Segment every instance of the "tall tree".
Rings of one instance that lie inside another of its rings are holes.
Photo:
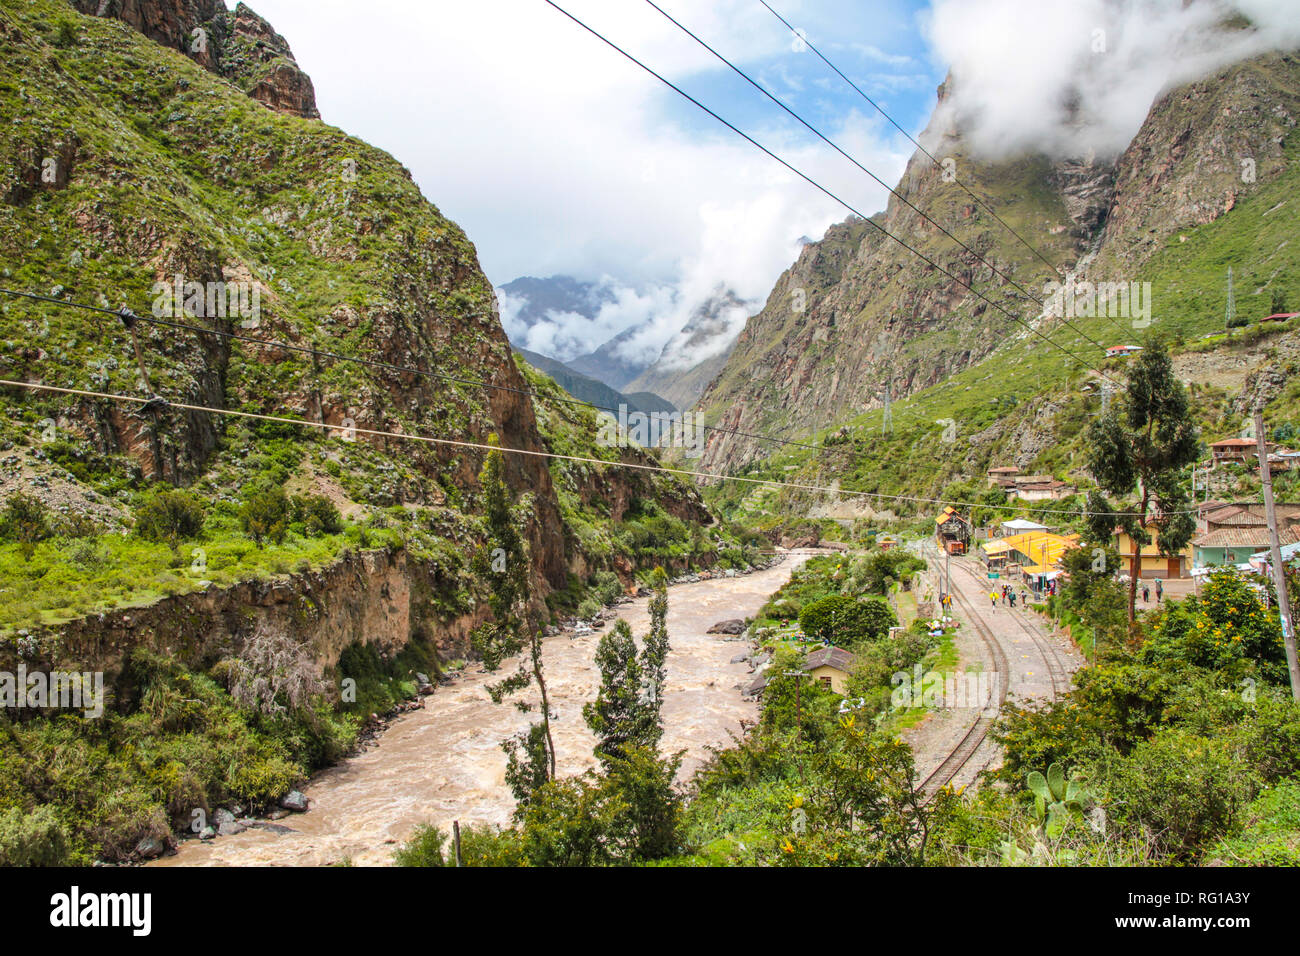
[[[613,760],[625,756],[629,748],[640,742],[645,722],[644,704],[641,699],[642,683],[641,669],[631,628],[625,620],[619,619],[611,629],[598,643],[595,660],[601,675],[601,684],[595,701],[586,704],[583,709],[584,719],[597,738],[595,753],[607,768]]]
[[[1091,426],[1088,432],[1088,466],[1101,491],[1089,495],[1089,536],[1099,544],[1110,544],[1117,527],[1127,533],[1136,546],[1128,590],[1128,621],[1134,623],[1137,580],[1141,570],[1141,549],[1152,542],[1149,527],[1157,529],[1156,543],[1161,554],[1173,556],[1185,549],[1196,528],[1184,471],[1201,457],[1200,435],[1192,419],[1186,391],[1174,373],[1172,362],[1163,345],[1150,343],[1129,369],[1126,395]],[[1136,503],[1114,507],[1107,496]]]
[[[669,649],[669,638],[666,622],[668,608],[667,575],[662,567],[656,567],[652,577],[653,595],[649,605],[650,619],[650,628],[642,650],[641,671],[645,694],[645,726],[642,733],[642,742],[652,749],[657,747],[663,733],[662,712],[663,689],[666,673],[666,660]]]
[[[639,655],[629,624],[622,619],[599,641],[595,660],[601,675],[601,684],[596,700],[584,706],[584,718],[598,739],[596,754],[608,768],[613,760],[627,757],[632,748],[639,747],[655,754],[663,732],[662,699],[669,640],[666,623],[668,606],[667,577],[662,568],[656,568],[652,581],[654,593],[650,602],[650,628]]]
[[[507,659],[527,650],[527,654],[515,673],[486,688],[495,704],[536,684],[540,695],[540,721],[528,731],[502,743],[508,757],[507,779],[521,805],[527,802],[538,787],[555,777],[555,747],[550,725],[551,714],[542,658],[542,632],[525,620],[525,597],[527,586],[527,555],[525,541],[519,532],[511,494],[504,478],[504,456],[495,446],[489,453],[479,477],[489,538],[471,563],[476,574],[489,582],[488,604],[492,616],[473,630],[470,640],[488,672],[496,672]],[[516,707],[525,713],[532,710],[532,704],[517,700]],[[488,443],[497,446],[497,436],[491,435]]]

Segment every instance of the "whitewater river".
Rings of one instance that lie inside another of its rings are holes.
[[[385,865],[396,847],[421,822],[449,828],[452,822],[507,824],[514,801],[504,783],[505,757],[499,745],[504,737],[526,728],[530,718],[510,704],[493,705],[484,685],[515,669],[510,661],[498,675],[486,675],[475,665],[461,679],[424,699],[424,708],[398,717],[370,750],[316,775],[303,790],[312,799],[311,811],[281,819],[274,829],[255,828],[206,843],[184,840],[178,853],[152,864],[160,866],[247,865],[325,865],[349,858],[357,865]],[[665,687],[663,752],[686,749],[683,779],[707,758],[707,746],[726,744],[743,722],[757,719],[757,704],[742,700],[740,688],[751,679],[747,663],[729,663],[749,645],[704,632],[720,620],[750,617],[808,556],[798,553],[774,568],[749,575],[675,586],[670,589],[668,624],[671,645]],[[545,671],[554,712],[552,723],[559,775],[575,774],[594,766],[593,739],[582,719],[581,706],[595,697],[600,678],[593,661],[599,633],[583,637],[556,636],[545,641]],[[640,642],[648,628],[648,598],[618,608]]]

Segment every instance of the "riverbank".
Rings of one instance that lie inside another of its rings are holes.
[[[457,680],[424,699],[424,707],[399,716],[371,748],[315,775],[303,790],[311,801],[311,811],[281,820],[274,829],[258,827],[212,841],[184,840],[177,853],[155,862],[156,866],[199,866],[330,865],[348,860],[359,865],[383,865],[419,823],[449,827],[452,821],[504,825],[513,811],[513,799],[504,781],[505,757],[499,742],[526,727],[531,718],[509,705],[492,705],[484,686],[498,678],[473,665]],[[751,617],[808,557],[800,553],[773,567],[748,575],[682,584],[670,587],[668,625],[671,643],[664,700],[664,753],[684,749],[683,779],[708,758],[708,747],[726,744],[743,722],[757,719],[758,706],[741,695],[750,673],[746,662],[731,663],[739,644],[705,632],[720,620]],[[581,718],[582,705],[594,698],[600,678],[593,659],[601,632],[577,636],[565,633],[546,639],[545,668],[554,710],[552,725],[561,776],[576,774],[595,766],[594,740]],[[616,608],[640,639],[649,626],[648,597]],[[500,673],[514,670],[508,662]]]

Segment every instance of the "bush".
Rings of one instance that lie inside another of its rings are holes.
[[[206,507],[197,497],[186,491],[170,489],[156,493],[137,510],[135,527],[137,535],[148,541],[167,544],[173,551],[177,551],[181,542],[196,538],[201,534],[206,517]]]
[[[320,495],[294,496],[291,502],[292,520],[303,525],[304,532],[309,536],[315,536],[339,533],[342,529],[342,517],[337,507],[327,497]]]
[[[576,613],[578,618],[584,620],[590,620],[596,617],[601,610],[601,605],[591,598],[586,598],[579,605]]]
[[[411,839],[404,844],[394,855],[394,865],[401,867],[446,867],[448,863],[444,855],[444,845],[447,841],[447,836],[434,825],[420,825],[415,831]]]
[[[0,814],[0,867],[22,867],[33,866],[50,867],[67,865],[69,852],[68,836],[50,806],[41,806],[29,813],[15,807]]]
[[[1128,822],[1146,827],[1161,848],[1180,860],[1192,860],[1200,850],[1230,832],[1253,793],[1254,783],[1231,753],[1215,741],[1177,728],[1162,731],[1150,740],[1138,745],[1128,759],[1108,762],[1108,797]]]
[[[808,636],[838,644],[851,645],[865,641],[875,641],[887,634],[889,629],[898,623],[895,614],[885,601],[874,599],[863,602],[841,595],[830,595],[805,606],[799,615],[800,625]]]
[[[48,510],[39,498],[17,491],[7,499],[4,509],[0,514],[0,536],[18,543],[24,561],[30,561],[36,544],[52,536]]]
[[[1245,809],[1242,815],[1244,826],[1238,835],[1222,842],[1206,854],[1207,860],[1230,865],[1269,866],[1300,866],[1300,782],[1292,781],[1263,794]]]
[[[243,529],[260,548],[264,540],[268,538],[278,545],[283,543],[291,518],[291,505],[283,490],[277,487],[256,493],[242,506],[240,516]]]

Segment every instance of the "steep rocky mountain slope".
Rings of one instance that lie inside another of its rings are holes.
[[[244,5],[226,15],[218,0],[0,0],[0,287],[49,297],[46,302],[0,294],[0,380],[80,391],[75,396],[0,386],[0,673],[101,673],[103,713],[84,721],[40,702],[0,711],[0,865],[154,858],[200,812],[271,807],[312,771],[347,754],[366,731],[472,655],[470,631],[488,617],[489,581],[473,560],[488,539],[478,476],[493,438],[507,449],[504,472],[529,556],[526,596],[535,627],[549,626],[589,600],[610,601],[654,568],[744,567],[760,557],[718,524],[693,487],[664,473],[604,467],[603,462],[651,465],[655,458],[635,447],[602,447],[595,414],[512,354],[471,241],[430,203],[395,159],[322,123],[286,43]],[[208,31],[206,57],[186,45],[197,29]],[[157,398],[148,408],[115,397]]]
[[[1295,54],[1262,56],[1167,93],[1157,102],[1129,147],[1113,162],[1090,158],[1054,162],[1037,155],[995,164],[973,162],[963,155],[960,132],[934,121],[922,140],[937,158],[955,157],[957,176],[1052,263],[1092,282],[1150,282],[1154,307],[1149,327],[1140,315],[1054,317],[895,198],[875,221],[1023,320],[1009,318],[859,219],[833,227],[822,241],[808,245],[743,332],[726,366],[700,399],[706,418],[744,431],[792,436],[845,425],[815,462],[802,455],[764,463],[767,449],[738,435],[712,435],[706,466],[817,474],[860,490],[935,492],[962,476],[978,475],[995,459],[1029,468],[1070,472],[1070,437],[1097,403],[1096,384],[1086,365],[1111,370],[1100,347],[1160,336],[1175,345],[1223,328],[1226,270],[1235,267],[1238,313],[1254,319],[1267,314],[1273,294],[1300,298],[1300,249],[1293,240],[1300,214],[1294,200],[1300,182],[1300,59]],[[1052,271],[919,153],[897,187],[897,191],[1040,300]],[[886,387],[892,387],[892,428],[884,434],[882,407]]]
[[[309,81],[279,87],[291,59],[287,44],[246,6],[224,14],[219,0],[90,4],[42,0],[0,5],[0,197],[0,264],[5,287],[156,316],[197,329],[137,323],[146,382],[139,371],[130,334],[117,317],[7,297],[0,304],[0,378],[299,419],[332,427],[327,430],[251,422],[167,406],[154,413],[103,399],[3,390],[4,492],[37,489],[66,519],[89,520],[93,531],[128,531],[141,493],[154,481],[197,488],[221,509],[235,509],[253,483],[279,471],[291,488],[324,492],[358,523],[391,512],[430,561],[413,569],[439,624],[460,637],[475,614],[466,548],[482,534],[476,503],[483,452],[451,445],[347,435],[349,427],[482,443],[495,434],[504,447],[541,452],[554,444],[604,459],[647,460],[636,449],[596,449],[594,421],[558,433],[538,427],[542,399],[514,359],[493,309],[493,293],[466,235],[421,195],[408,172],[391,157],[316,120]],[[638,558],[604,526],[630,508],[710,521],[693,489],[656,477],[568,468],[535,455],[507,455],[507,481],[526,498],[534,606],[603,566],[635,571]],[[11,603],[5,623],[55,625],[112,601],[133,603],[250,573],[256,555],[222,553],[206,583],[169,571],[110,594],[41,594],[42,607]],[[176,280],[210,290],[217,284],[257,291],[261,310],[251,318],[165,300]],[[368,366],[235,339],[231,334],[361,358]],[[178,49],[199,28],[211,31],[206,60]]]

